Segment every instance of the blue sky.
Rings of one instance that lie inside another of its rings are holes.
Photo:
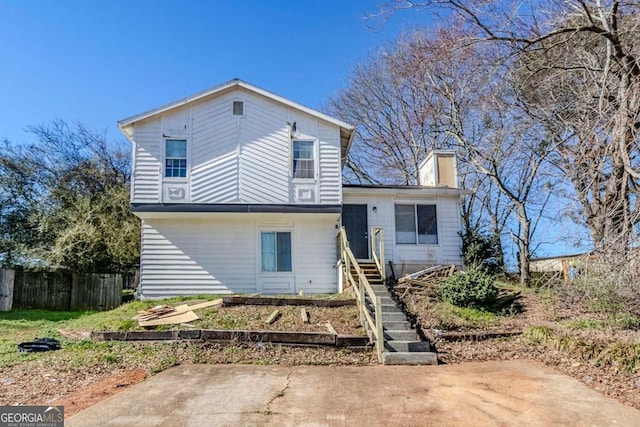
[[[32,139],[24,128],[60,118],[70,122],[80,121],[92,128],[106,130],[110,139],[125,140],[116,127],[116,121],[192,94],[237,77],[310,107],[319,108],[344,82],[352,66],[380,47],[394,40],[402,31],[429,24],[426,14],[415,11],[404,11],[395,15],[384,25],[364,19],[366,13],[375,13],[380,0],[226,0],[126,0],[0,0],[0,139],[26,143]],[[554,243],[558,237],[547,229],[540,240],[548,241],[541,254],[576,251],[567,245]],[[565,231],[576,229],[566,225],[553,227]]]
[[[405,12],[394,17],[383,26],[364,20],[365,12],[375,12],[379,0],[249,0],[223,1],[127,0],[41,1],[0,0],[0,56],[1,60],[0,97],[0,137],[16,142],[29,140],[31,136],[23,131],[27,126],[48,122],[56,118],[83,122],[92,128],[106,129],[110,138],[120,138],[115,121],[180,98],[237,77],[313,108],[318,108],[341,86],[351,66],[382,45],[392,40],[402,31],[424,23],[425,16],[415,12]]]

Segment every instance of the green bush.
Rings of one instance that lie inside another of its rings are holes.
[[[458,272],[444,281],[441,285],[439,290],[439,294],[442,299],[460,307],[479,307],[488,305],[496,299],[498,293],[498,289],[494,284],[494,278],[480,269],[474,269],[466,272]]]

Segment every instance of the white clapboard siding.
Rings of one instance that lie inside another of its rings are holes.
[[[319,121],[318,129],[319,151],[319,203],[324,204],[341,204],[341,187],[342,183],[341,176],[340,140],[339,129],[335,126]]]
[[[230,95],[201,102],[192,107],[192,140],[191,157],[192,161],[191,180],[191,203],[239,203],[239,172],[238,151],[239,129],[238,118],[233,116],[231,111],[232,99]]]
[[[246,118],[240,121],[240,192],[241,200],[246,203],[262,203],[285,204],[290,203],[289,164],[289,142],[287,124],[287,109],[273,102],[247,93],[244,98]]]
[[[163,150],[164,137],[187,138],[189,146],[187,161],[189,172],[183,185],[187,187],[185,203],[222,203],[285,204],[304,203],[337,205],[341,200],[341,183],[340,132],[339,127],[288,106],[252,92],[238,88],[189,104],[135,124],[134,137],[136,147],[133,174],[132,201],[140,203],[160,203],[162,194]],[[296,122],[298,135],[317,141],[317,180],[292,183],[290,125]],[[244,115],[233,116],[232,105],[234,100],[244,101]],[[301,189],[310,191],[311,197],[303,198],[298,194]]]
[[[143,223],[141,259],[141,293],[146,298],[161,298],[180,295],[238,293],[254,292],[256,288],[255,277],[255,251],[256,239],[253,227],[247,227],[246,221],[227,217],[222,222],[192,219],[176,219],[148,220]]]
[[[442,246],[441,255],[443,264],[453,264],[462,265],[463,261],[461,255],[462,242],[459,233],[461,229],[460,214],[460,206],[458,198],[440,198],[440,202],[438,208],[438,223],[439,239],[442,239]]]
[[[310,293],[337,292],[337,276],[335,265],[337,258],[335,226],[339,219],[338,214],[203,214],[203,219],[184,218],[166,219],[148,219],[143,222],[141,261],[141,279],[140,290],[144,298],[161,298],[183,295],[241,293],[257,292],[259,284],[281,274],[261,273],[259,231],[291,231],[293,242],[293,271],[285,275],[295,282],[290,291]]]
[[[384,231],[386,261],[391,260],[396,264],[409,264],[416,265],[437,263],[462,265],[461,248],[459,209],[459,196],[429,196],[427,189],[424,196],[408,198],[389,193],[390,192],[375,194],[369,191],[366,195],[360,194],[352,194],[346,189],[343,198],[345,204],[368,204],[368,227],[382,227]],[[438,224],[438,244],[425,245],[407,244],[395,244],[395,204],[435,204]],[[372,208],[376,207],[375,213]]]
[[[310,215],[306,216],[300,216],[295,225],[294,237],[296,284],[296,292],[302,290],[306,293],[331,293],[338,292],[336,264],[337,260],[337,231],[335,227],[337,218],[330,216]]]
[[[161,123],[159,118],[144,121],[136,124],[134,130],[135,147],[133,171],[132,176],[132,201],[142,203],[156,203],[160,201],[160,192],[162,153]]]

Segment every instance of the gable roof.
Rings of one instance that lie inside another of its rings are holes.
[[[232,88],[239,87],[272,100],[308,114],[319,119],[337,126],[340,128],[341,151],[344,160],[350,148],[355,132],[355,126],[349,124],[325,114],[275,94],[237,78],[205,90],[167,104],[121,120],[117,122],[122,132],[130,138],[131,134],[126,131],[127,128],[137,122],[166,112],[209,96],[213,96],[224,91]]]

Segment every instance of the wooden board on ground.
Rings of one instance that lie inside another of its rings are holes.
[[[267,319],[265,323],[267,324],[271,324],[275,322],[278,318],[280,315],[280,311],[278,310],[276,310],[271,313],[271,314]]]
[[[325,326],[329,332],[330,333],[334,335],[338,335],[337,331],[334,328],[331,324],[330,322],[327,322]]]
[[[310,323],[309,319],[309,315],[306,309],[304,308],[301,309],[301,314],[302,322],[306,324],[308,324]]]
[[[277,306],[284,305],[291,305],[295,306],[308,305],[320,307],[332,307],[353,306],[357,305],[355,299],[331,299],[294,298],[278,297],[258,297],[236,296],[231,296],[227,297],[223,297],[223,306],[242,305],[273,305]]]
[[[167,316],[160,318],[144,321],[139,321],[139,325],[143,327],[165,325],[184,323],[200,319],[193,311],[187,311],[189,312],[177,314],[172,316]]]
[[[454,265],[436,265],[438,266],[431,267],[403,277],[398,280],[398,284],[408,283],[413,285],[428,286],[437,286],[438,282],[443,279],[451,276],[455,272],[456,266]]]
[[[189,310],[195,310],[212,307],[217,306],[221,306],[223,302],[223,299],[217,299],[215,300],[209,301],[195,304],[187,306]]]
[[[138,320],[140,326],[154,326],[149,323],[150,322],[157,319],[167,319],[200,309],[216,306],[222,306],[222,299],[217,299],[212,301],[208,301],[191,305],[183,304],[173,307],[167,307],[161,311],[154,309],[144,310],[137,316],[133,318]],[[179,323],[183,323],[170,321],[169,323],[157,323],[157,325],[161,325]],[[172,309],[170,311],[166,309],[166,308]]]

